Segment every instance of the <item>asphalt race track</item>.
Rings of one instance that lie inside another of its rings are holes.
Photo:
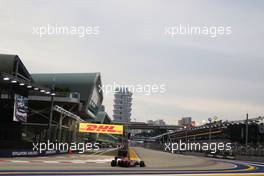
[[[136,167],[132,168],[111,167],[110,163],[114,156],[109,156],[102,154],[72,154],[43,157],[36,157],[4,158],[0,158],[0,175],[16,175],[23,174],[27,175],[40,174],[44,175],[48,174],[73,175],[120,175],[149,174],[153,175],[154,174],[201,175],[252,175],[249,173],[254,173],[254,175],[264,175],[264,163],[248,162],[229,160],[225,160],[193,156],[173,154],[142,148],[133,148],[140,159],[144,160],[146,164],[145,168]]]

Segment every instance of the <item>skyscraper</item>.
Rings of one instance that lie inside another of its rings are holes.
[[[192,121],[192,117],[182,117],[182,119],[180,120],[178,120],[178,125],[189,127],[194,127],[195,125],[195,121]]]
[[[132,103],[132,93],[126,88],[118,88],[115,90],[114,101],[114,106],[113,115],[114,121],[122,122],[127,123],[131,121],[130,116],[131,116],[131,112],[132,108],[131,109]]]

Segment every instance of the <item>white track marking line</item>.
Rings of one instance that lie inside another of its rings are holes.
[[[18,160],[10,160],[10,162],[17,163],[30,163],[30,161]]]
[[[56,161],[43,161],[43,163],[50,164],[56,164],[60,162]]]
[[[84,160],[71,160],[73,161],[69,161],[69,162],[77,164],[80,163],[81,164],[87,162]]]

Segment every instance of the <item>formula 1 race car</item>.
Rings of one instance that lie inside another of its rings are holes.
[[[112,160],[111,165],[113,167],[117,166],[122,167],[134,167],[138,165],[141,167],[145,167],[145,165],[144,161],[140,161],[132,160],[128,159],[128,157],[122,158],[117,158],[116,156],[115,160]]]
[[[118,166],[121,167],[134,167],[138,165],[141,167],[145,167],[145,165],[144,161],[140,160],[131,159],[129,155],[127,150],[125,149],[120,149],[118,152],[118,156],[115,157],[115,159],[111,161],[111,166],[114,167]]]

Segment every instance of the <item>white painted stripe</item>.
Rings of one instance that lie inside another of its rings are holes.
[[[10,160],[11,162],[18,163],[31,163],[29,161],[19,160]]]
[[[98,159],[96,160],[71,160],[59,161],[62,162],[68,162],[77,164],[88,163],[86,162],[90,163],[88,162],[99,163],[104,163],[112,161],[112,159],[100,159],[102,160]]]
[[[76,163],[78,164],[79,163],[85,163],[87,161],[83,160],[74,160],[70,161],[67,162]]]
[[[47,160],[42,161],[40,160],[27,160],[29,161],[21,160],[11,160],[7,162],[20,163],[31,163],[40,162],[48,164],[56,164],[66,162],[76,164],[83,164],[88,162],[97,163],[106,163],[112,161],[112,159],[111,158],[105,159],[96,159],[92,160],[94,159],[84,160],[49,160],[51,161]]]
[[[43,161],[43,163],[51,164],[58,163],[60,162],[56,161]]]

